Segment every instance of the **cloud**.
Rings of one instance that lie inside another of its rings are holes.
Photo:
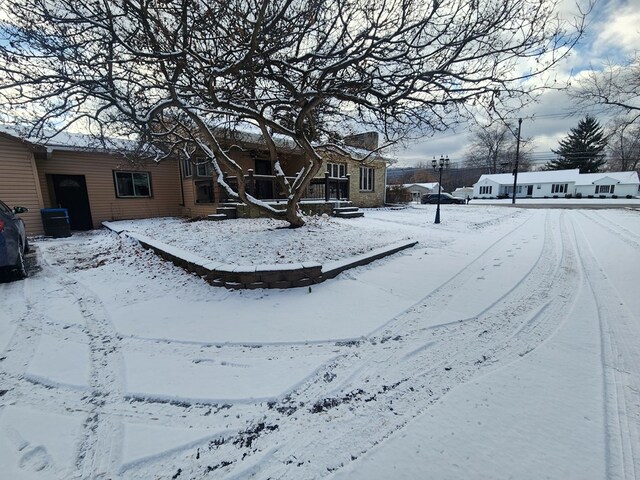
[[[551,71],[547,72],[540,78],[531,79],[530,82],[551,83],[556,79],[556,89],[547,90],[539,96],[535,103],[524,108],[519,114],[523,119],[522,132],[523,136],[534,140],[534,157],[547,160],[553,158],[552,148],[557,148],[559,140],[568,134],[569,130],[577,125],[578,121],[585,113],[577,110],[574,102],[561,87],[568,84],[577,85],[589,72],[600,70],[608,60],[622,61],[640,49],[640,0],[600,0],[595,5],[589,17],[584,37],[571,54]],[[409,144],[405,150],[394,152],[399,160],[398,166],[410,166],[422,161],[429,161],[433,156],[448,155],[453,162],[462,162],[471,139],[470,125],[462,126],[455,131],[449,131]],[[582,0],[578,6],[574,0],[564,0],[560,5],[559,15],[568,20],[579,12],[579,8],[585,9],[588,0]],[[592,112],[603,126],[610,120],[596,108]],[[524,71],[532,66],[533,59],[529,59],[518,67]]]

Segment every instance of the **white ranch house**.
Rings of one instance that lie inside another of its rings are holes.
[[[623,172],[609,172],[581,174],[578,169],[568,170],[524,172],[518,174],[516,190],[516,197],[525,198],[559,198],[578,195],[586,198],[590,196],[597,198],[614,196],[623,198],[629,195],[634,196],[639,195],[640,182],[637,171]],[[514,178],[512,173],[505,174],[492,174],[482,175],[473,188],[473,198],[493,198],[512,195]]]

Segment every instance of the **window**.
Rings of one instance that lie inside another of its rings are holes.
[[[512,195],[513,193],[513,186],[506,186],[504,192],[505,194]],[[516,192],[517,194],[521,194],[522,190],[522,186],[520,185],[519,184],[516,188]]]
[[[191,160],[192,159],[188,158],[182,160],[183,171],[183,175],[186,179],[186,177],[191,177],[192,175],[192,165]]]
[[[478,192],[482,195],[487,195],[492,193],[492,186],[481,186],[479,190],[481,190]]]
[[[329,177],[336,178],[344,178],[346,175],[346,164],[331,163],[327,163],[327,172],[329,173]]]
[[[197,176],[203,177],[207,177],[211,176],[211,166],[210,162],[206,159],[201,157],[195,158],[196,168],[196,172]]]
[[[596,185],[595,189],[595,193],[597,194],[601,194],[608,193],[613,194],[615,185],[599,185],[601,186]]]
[[[151,185],[150,174],[147,172],[114,172],[114,176],[116,189],[116,197],[151,197]]]
[[[360,191],[374,191],[374,169],[370,167],[360,167]]]
[[[552,184],[552,192],[550,193],[567,193],[568,189],[568,184]]]
[[[536,188],[537,189],[541,189],[541,185],[537,185]]]

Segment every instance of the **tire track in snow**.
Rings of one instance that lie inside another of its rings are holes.
[[[587,212],[581,211],[580,213],[586,218],[587,218],[611,234],[634,248],[640,250],[640,236],[626,229],[614,222],[604,218],[603,216],[598,213],[591,211]]]
[[[124,367],[118,337],[105,306],[95,293],[72,278],[60,269],[53,269],[48,259],[47,250],[43,249],[42,262],[45,271],[76,298],[82,315],[86,322],[85,331],[89,344],[90,366],[89,392],[82,398],[86,403],[87,417],[84,423],[84,432],[76,460],[76,465],[82,478],[112,478],[120,461],[122,432],[123,426],[119,417],[105,414],[105,405],[122,403],[124,395]]]
[[[289,417],[273,414],[261,420],[266,423],[279,424],[279,428],[268,434],[268,453],[244,451],[249,461],[241,461],[237,448],[224,444],[203,455],[200,460],[184,467],[183,471],[196,478],[203,478],[200,473],[207,466],[232,459],[234,464],[219,474],[228,473],[230,478],[315,478],[323,476],[353,460],[396,431],[439,399],[455,386],[513,362],[532,351],[556,331],[562,318],[561,312],[575,300],[575,289],[572,281],[576,266],[576,256],[568,239],[563,214],[547,213],[544,247],[535,265],[522,282],[471,321],[455,323],[434,328],[423,328],[420,321],[421,312],[412,309],[396,319],[399,330],[387,330],[404,334],[401,340],[389,339],[383,343],[379,337],[354,348],[353,352],[335,362],[324,374],[336,375],[328,384],[324,375],[294,393],[289,403],[294,408]],[[361,445],[359,451],[353,451],[354,434]],[[342,388],[332,388],[331,383],[343,379]],[[350,427],[333,429],[333,420]],[[330,388],[333,396],[318,402]],[[444,295],[439,301],[454,301]],[[318,432],[313,438],[306,434],[311,431]],[[550,224],[553,215],[557,225]]]
[[[640,346],[636,343],[640,335],[640,320],[628,307],[620,296],[597,258],[592,241],[580,225],[575,225],[582,237],[579,246],[582,269],[597,307],[597,315],[600,323],[605,396],[604,401],[607,443],[607,478],[636,479],[640,471]],[[603,223],[585,214],[585,219],[602,228]],[[606,228],[607,232],[613,235],[616,231]]]

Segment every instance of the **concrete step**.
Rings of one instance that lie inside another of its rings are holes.
[[[228,206],[221,206],[216,209],[217,214],[222,214],[226,215],[227,218],[233,219],[237,218],[237,209],[236,207]]]
[[[359,210],[359,207],[349,206],[347,207],[337,207],[333,209],[334,213],[343,212],[355,212]]]
[[[207,219],[212,221],[216,221],[225,220],[229,218],[226,214],[222,213],[218,213],[214,214],[211,214],[207,215]]]
[[[335,217],[342,218],[355,218],[362,217],[364,216],[364,212],[360,211],[350,211],[342,212],[338,211],[340,212],[335,212]]]

